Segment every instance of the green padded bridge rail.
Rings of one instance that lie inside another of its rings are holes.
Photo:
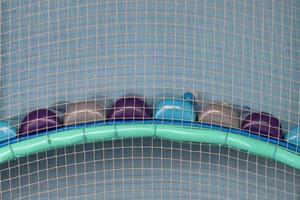
[[[240,135],[207,128],[195,128],[172,125],[139,124],[138,124],[130,124],[126,125],[112,125],[91,127],[68,130],[47,135],[40,136],[8,145],[0,148],[0,163],[2,163],[13,159],[30,155],[39,152],[68,146],[76,144],[120,139],[140,137],[152,137],[170,140],[192,142],[207,143],[226,146],[249,152],[249,153],[273,159],[295,168],[300,169],[300,155],[289,151],[279,146],[244,136]]]

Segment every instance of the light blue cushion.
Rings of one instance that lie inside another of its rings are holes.
[[[0,142],[3,141],[5,141],[11,138],[17,137],[16,136],[16,129],[14,128],[10,128],[10,126],[8,122],[0,121]]]
[[[160,102],[156,105],[155,110],[155,115],[154,115],[156,119],[178,120],[187,121],[195,121],[196,117],[196,114],[194,110],[193,98],[194,98],[193,94],[189,93],[185,93],[183,99],[181,100],[171,99],[167,99]]]
[[[296,127],[295,127],[290,130],[286,137],[287,141],[294,144],[299,145],[300,145],[300,126]]]

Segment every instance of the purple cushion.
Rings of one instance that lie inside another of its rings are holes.
[[[152,112],[144,101],[138,98],[130,97],[126,97],[120,99],[116,101],[109,113],[108,116],[111,119],[144,119],[151,118],[152,116]]]
[[[241,125],[241,129],[271,137],[278,138],[282,138],[283,136],[280,121],[276,118],[270,114],[266,113],[259,113],[255,112],[248,115],[243,121]]]
[[[24,118],[22,122],[19,130],[19,134],[20,136],[26,134],[34,134],[42,131],[54,129],[58,127],[62,126],[62,122],[55,112],[49,109],[44,108],[42,109],[38,109],[31,112]]]

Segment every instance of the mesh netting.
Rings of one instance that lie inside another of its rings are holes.
[[[300,180],[299,171],[274,161],[224,147],[212,145],[172,142],[155,139],[146,138],[142,139],[132,139],[73,146],[66,148],[53,150],[12,161],[1,166],[2,194],[3,199],[225,199],[299,199]]]
[[[300,0],[257,0],[253,1],[207,0],[162,1],[154,0],[139,1],[135,0],[112,1],[86,0],[1,0],[0,21],[1,34],[0,161],[0,196],[4,199],[215,199],[300,199],[300,167]]]

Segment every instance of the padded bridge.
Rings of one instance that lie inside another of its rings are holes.
[[[239,134],[224,131],[206,127],[197,127],[175,124],[163,124],[155,123],[150,123],[117,123],[113,124],[107,123],[102,125],[92,126],[82,126],[63,128],[62,131],[45,133],[34,137],[23,139],[20,142],[12,141],[8,144],[2,144],[0,151],[0,163],[2,163],[15,158],[27,156],[39,152],[51,149],[64,147],[76,144],[121,139],[139,137],[152,137],[170,140],[192,142],[207,143],[228,146],[237,149],[243,150],[253,154],[266,157],[283,163],[295,168],[300,169],[300,157],[298,153],[290,151],[284,147]]]

